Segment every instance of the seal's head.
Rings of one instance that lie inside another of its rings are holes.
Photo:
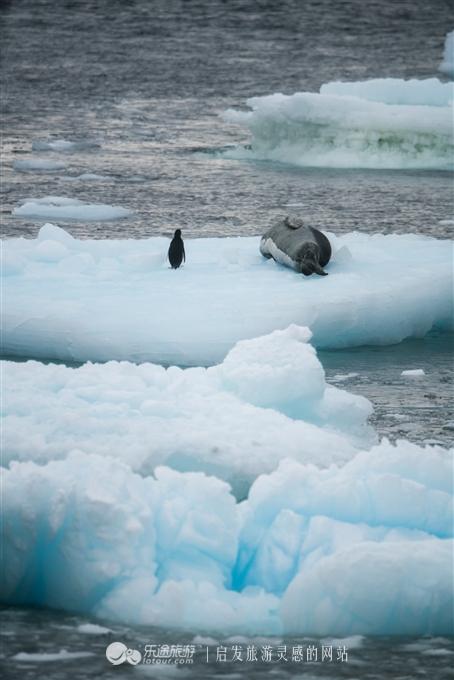
[[[298,269],[304,276],[309,276],[315,273],[321,276],[325,276],[328,275],[319,264],[319,248],[317,244],[309,242],[303,245],[300,252],[297,257]]]
[[[296,229],[294,230],[301,228],[304,224],[302,219],[298,217],[294,216],[289,216],[285,217],[284,222],[285,226],[291,229]]]

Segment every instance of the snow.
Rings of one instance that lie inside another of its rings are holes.
[[[174,272],[167,263],[168,239],[124,240],[77,240],[60,228],[47,223],[40,231],[37,239],[8,239],[3,246],[3,356],[60,359],[66,361],[107,361],[112,359],[189,366],[219,364],[237,341],[260,336],[293,323],[311,328],[315,347],[328,348],[397,343],[407,337],[423,337],[431,328],[445,329],[452,328],[452,242],[414,235],[369,235],[358,232],[337,236],[327,232],[333,247],[333,257],[326,269],[330,276],[305,278],[259,255],[259,237],[186,239],[186,265]],[[62,205],[55,210],[82,211],[81,205]]]
[[[271,160],[300,166],[386,168],[428,168],[441,169],[452,168],[453,140],[451,103],[453,98],[452,84],[432,79],[407,81],[393,78],[348,83],[336,82],[324,84],[319,93],[303,92],[287,95],[279,93],[247,99],[248,111],[229,110],[224,113],[225,120],[247,127],[251,135],[250,149],[239,148],[222,153],[226,158]]]
[[[444,49],[443,60],[440,65],[439,70],[446,75],[454,79],[454,31],[450,31],[446,36]]]
[[[209,369],[197,368],[183,370],[173,367],[167,369],[151,364],[136,365],[128,363],[86,364],[76,369],[54,364],[2,362],[3,382],[9,393],[4,405],[3,438],[3,464],[16,460],[32,460],[40,463],[63,457],[72,449],[120,459],[140,474],[149,474],[163,462],[181,471],[208,471],[230,482],[237,497],[244,497],[256,476],[276,468],[284,450],[286,456],[302,462],[312,461],[323,467],[352,457],[359,447],[374,443],[373,431],[366,424],[373,407],[368,400],[326,384],[323,369],[308,341],[310,335],[307,330],[292,326],[285,331],[276,331],[268,336],[238,343],[229,353],[222,364]]]
[[[284,459],[273,473],[260,475],[252,485],[247,500],[238,504],[225,482],[200,472],[178,472],[167,467],[157,467],[151,476],[139,476],[123,461],[73,450],[65,459],[39,464],[32,461],[12,463],[3,473],[3,539],[5,572],[0,592],[5,603],[55,607],[129,623],[175,627],[202,634],[210,631],[240,635],[315,634],[340,637],[371,634],[452,635],[452,453],[436,446],[419,447],[400,440],[395,446],[385,441],[368,451],[358,452],[350,461],[322,469],[313,464]]]
[[[425,371],[422,369],[408,369],[410,370],[405,370],[401,372],[401,375],[405,377],[421,377],[425,375]]]
[[[110,220],[124,218],[131,215],[133,211],[121,207],[102,204],[89,204],[79,200],[60,196],[49,196],[38,199],[25,199],[20,206],[12,210],[12,214],[18,217],[36,218],[37,219],[46,218],[62,220],[72,220],[93,221]]]
[[[46,159],[41,159],[35,158],[33,159],[27,159],[14,161],[13,166],[14,169],[21,172],[54,172],[62,170],[66,168],[67,164],[64,162]]]

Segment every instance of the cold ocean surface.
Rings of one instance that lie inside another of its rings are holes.
[[[1,5],[3,74],[2,238],[36,237],[45,221],[60,225],[77,239],[138,239],[170,235],[180,226],[186,238],[260,235],[274,217],[291,211],[308,218],[313,226],[341,235],[356,231],[368,234],[418,234],[447,240],[452,234],[452,173],[446,169],[446,149],[424,119],[430,153],[415,157],[421,141],[405,134],[398,150],[386,158],[376,153],[324,158],[328,166],[341,163],[344,167],[305,167],[278,145],[276,154],[263,147],[259,116],[271,114],[271,127],[276,130],[275,100],[259,100],[253,118],[225,110],[247,112],[247,99],[282,93],[333,91],[335,81],[361,81],[373,78],[445,78],[452,67],[443,41],[453,22],[448,1],[302,2],[147,2],[17,0]],[[200,639],[193,631],[132,625],[19,606],[2,610],[2,678],[96,678],[141,676],[195,678],[201,677],[412,678],[449,678],[454,650],[453,641],[442,636],[349,637],[349,663],[296,666],[205,663],[203,649],[221,644],[250,644],[250,637],[226,638],[208,629]],[[355,404],[351,423],[340,430],[334,401],[321,424],[318,414],[304,423],[315,444],[339,436],[339,461],[360,446],[354,426],[364,426],[367,404],[347,393],[365,396],[375,407],[370,421],[379,436],[447,448],[453,441],[452,386],[452,335],[435,330],[424,338],[410,338],[396,345],[319,350],[317,356],[327,375],[317,378],[320,389],[339,387],[338,404]],[[53,456],[52,442],[69,437],[77,422],[60,423],[53,385],[68,380],[64,370],[28,372],[9,366],[18,377],[10,431],[18,435],[34,432],[42,463]],[[293,421],[285,416],[290,404],[279,405],[265,420],[260,381],[254,386],[237,350],[230,367],[188,374],[188,405],[193,374],[207,402],[222,399],[239,416],[254,413],[256,426],[249,443],[247,484],[255,477],[254,441],[270,418],[280,418],[279,432],[292,439]],[[72,513],[101,511],[111,490],[106,478],[100,496],[84,498],[86,483],[79,479],[80,504],[72,506],[71,473],[57,460],[36,487],[32,468],[17,469],[11,487],[13,511],[17,479],[27,498],[37,497],[35,509],[44,532],[55,529],[46,525],[48,500]],[[417,483],[422,485],[410,516],[396,523],[408,534],[439,544],[449,530],[424,510],[445,497],[441,463],[445,453],[434,448],[413,478],[409,461],[397,497]],[[329,554],[323,563],[330,588],[340,577],[329,570],[331,525],[348,541],[371,540],[378,559],[393,550],[394,507],[385,508],[390,496],[375,489],[376,513],[389,535],[386,542],[377,527],[337,516],[335,507],[326,509],[327,527],[317,526],[317,507],[312,508],[312,534]],[[109,666],[104,657],[105,646],[114,639],[140,649],[148,642],[200,644],[198,661],[191,668],[151,670]],[[101,435],[96,453],[103,456],[103,429],[116,419],[115,392],[106,391],[92,415],[89,411],[92,390],[96,389],[96,367],[88,370],[74,392],[62,390],[70,410],[75,392],[81,419]],[[299,510],[284,498],[273,497],[281,513],[246,574],[244,583],[265,583],[279,563],[266,567],[279,543],[279,517],[292,516],[293,528],[298,534]],[[134,521],[148,503],[144,483],[127,473],[128,484],[121,486],[121,463],[112,466],[114,506],[133,488],[140,499],[140,513],[133,499],[123,518],[126,532],[137,531]],[[33,601],[56,606],[65,599],[65,578],[78,580],[77,570],[52,574],[53,555],[42,577],[56,586],[47,601],[43,580]],[[175,569],[187,570],[184,541],[168,564],[162,537],[157,558],[144,550],[143,560],[161,560],[159,578]],[[214,484],[205,493],[219,496],[218,528],[230,534],[234,501]],[[419,557],[433,576],[436,563],[441,594],[449,572],[449,556],[432,557],[428,551]],[[242,559],[247,560],[260,520],[260,501],[242,531]],[[33,389],[42,408],[56,409],[52,422],[32,423],[26,396]],[[262,621],[275,606],[252,596],[238,608]],[[70,527],[61,537],[66,550],[87,551],[86,565],[91,566],[90,541],[82,547]],[[391,448],[376,449],[384,479],[395,471]],[[30,286],[48,257],[59,259],[48,245],[27,272]],[[390,570],[381,586],[384,600],[404,590]],[[145,413],[161,432],[161,406],[149,398]],[[195,524],[187,527],[190,549],[192,531],[204,560],[203,530]],[[416,461],[423,451],[402,443],[401,460]],[[128,573],[128,549],[121,543],[111,549]],[[285,604],[287,621],[299,626],[291,592]],[[142,590],[132,590],[132,620],[138,621]],[[102,458],[86,462],[91,478],[102,477]],[[12,446],[19,460],[34,458],[17,437]],[[311,644],[307,638],[278,637],[268,644]],[[204,604],[205,593],[179,594],[196,608]],[[265,361],[261,379],[267,379],[274,400],[280,376],[268,377]],[[354,462],[345,484],[361,479],[361,461]],[[215,545],[223,571],[231,568],[232,557]],[[124,450],[138,456],[134,469],[140,469],[141,453],[130,439]],[[380,103],[391,96],[388,89],[369,110],[380,119]],[[172,591],[154,606],[172,610]],[[217,373],[232,386],[206,386]],[[26,525],[28,506],[19,505],[15,516]],[[294,586],[295,601],[308,595],[301,582]],[[124,606],[122,598],[106,603],[108,613]],[[89,622],[110,627],[106,634],[82,625]],[[95,561],[94,571],[86,579],[107,578]],[[74,452],[74,471],[85,464],[83,454]],[[53,305],[61,293],[51,287],[46,304]],[[178,481],[159,480],[183,496]],[[443,116],[441,99],[432,110],[437,121]],[[28,547],[29,535],[18,532],[18,542]],[[416,626],[425,621],[420,609],[413,614]],[[358,505],[365,516],[370,507],[363,497]],[[289,468],[287,488],[300,468]],[[417,117],[413,109],[404,111],[411,124]],[[34,584],[24,583],[15,592],[27,592]],[[348,571],[360,587],[361,578],[354,569]],[[168,385],[179,385],[175,368]],[[424,376],[401,375],[422,368]],[[107,256],[101,271],[113,270]],[[415,585],[424,596],[425,578]],[[117,367],[112,368],[109,379],[115,385]],[[209,594],[205,622],[213,609]],[[378,142],[373,129],[366,144]],[[398,299],[392,280],[390,301]],[[186,462],[171,452],[182,470]],[[153,503],[160,504],[157,482]],[[26,559],[33,560],[32,541]],[[407,565],[407,554],[395,556]],[[309,395],[311,409],[318,397]]]

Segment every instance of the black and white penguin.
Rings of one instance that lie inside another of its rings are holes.
[[[185,253],[184,244],[183,240],[181,236],[181,229],[176,229],[174,235],[174,236],[170,244],[168,252],[168,257],[170,264],[173,269],[178,269],[184,260],[185,262]]]

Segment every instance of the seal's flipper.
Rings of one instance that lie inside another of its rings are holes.
[[[328,274],[328,273],[324,271],[322,267],[317,263],[314,266],[314,272],[321,276],[327,276]]]
[[[306,276],[309,276],[315,273],[321,276],[325,276],[328,275],[318,263],[313,261],[305,260],[301,262],[301,273]]]

